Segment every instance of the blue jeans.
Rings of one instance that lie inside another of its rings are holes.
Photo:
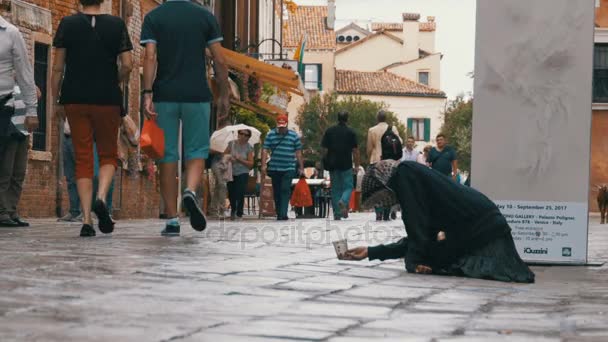
[[[291,185],[292,181],[295,176],[295,171],[268,171],[268,175],[272,180],[273,193],[275,205],[275,209],[277,213],[277,219],[285,219],[289,216],[287,216],[289,202],[291,195]]]
[[[353,173],[351,168],[346,170],[342,170],[330,171],[331,186],[332,206],[335,219],[338,217],[342,218],[342,214],[340,209],[339,202],[341,202],[348,208],[353,188]]]
[[[69,210],[70,214],[74,217],[80,215],[81,211],[80,206],[80,202],[76,184],[75,173],[75,155],[72,140],[70,136],[65,136],[63,143],[62,149],[63,155],[63,162],[64,174],[66,178],[67,184],[67,188],[69,200]]]

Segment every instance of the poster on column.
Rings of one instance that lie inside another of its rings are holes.
[[[587,260],[588,209],[594,20],[594,0],[513,0],[507,1],[477,0],[477,9],[472,152],[472,186],[493,199],[509,222],[518,251],[524,260],[535,262],[584,264]]]

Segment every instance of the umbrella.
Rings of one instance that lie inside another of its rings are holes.
[[[239,130],[250,130],[252,135],[249,140],[249,144],[254,145],[260,142],[261,132],[257,129],[251,126],[240,124],[234,125],[226,126],[221,129],[214,132],[211,137],[210,140],[211,149],[223,152],[227,147],[229,142],[237,139]]]

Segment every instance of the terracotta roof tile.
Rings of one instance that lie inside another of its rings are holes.
[[[422,22],[424,23],[420,23],[420,29],[418,29],[422,32],[432,32],[436,30],[436,23],[434,22]]]
[[[445,93],[439,90],[424,85],[394,74],[390,72],[381,71],[371,72],[366,72],[347,70],[336,70],[335,79],[335,89],[338,93],[345,94],[370,95],[399,96],[439,97],[444,98],[446,97]]]
[[[298,6],[295,13],[290,15],[288,20],[285,21],[286,27],[283,32],[283,47],[288,48],[296,48],[300,43],[300,41],[306,33],[308,36],[306,46],[306,50],[323,49],[336,49],[336,38],[334,30],[327,29],[326,24],[327,10],[327,6]]]
[[[371,23],[371,30],[374,31],[386,30],[387,31],[403,31],[403,23]],[[419,30],[422,32],[432,32],[436,30],[436,22],[420,22],[419,25]]]

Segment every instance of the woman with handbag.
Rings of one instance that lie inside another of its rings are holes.
[[[114,223],[110,215],[105,199],[117,166],[117,141],[122,112],[122,94],[120,84],[128,80],[132,65],[132,57],[130,51],[133,47],[124,21],[120,18],[102,13],[101,6],[102,0],[79,0],[83,7],[82,12],[62,18],[52,44],[56,48],[52,80],[53,94],[58,100],[57,111],[60,116],[66,116],[71,127],[76,163],[76,181],[83,214],[83,225],[79,236],[87,237],[97,235],[92,226],[91,209],[94,211],[99,221],[100,232],[107,234],[113,231]],[[96,143],[99,156],[99,190],[92,204],[94,170],[93,141]]]

